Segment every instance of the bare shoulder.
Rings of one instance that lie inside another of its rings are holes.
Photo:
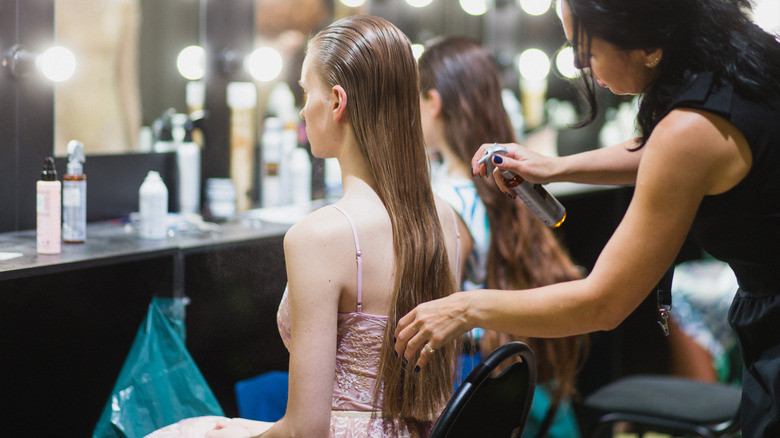
[[[331,251],[335,249],[334,244],[344,241],[350,232],[343,215],[337,209],[327,206],[312,212],[288,230],[284,238],[285,253],[298,250],[311,251]]]
[[[442,198],[435,194],[434,195],[435,205],[439,219],[446,234],[454,229],[455,225],[454,219],[456,214],[451,206]]]
[[[649,149],[653,150],[664,157],[665,163],[669,168],[684,167],[688,173],[701,171],[701,177],[709,180],[711,185],[707,191],[710,194],[720,193],[729,189],[738,183],[748,172],[752,163],[752,158],[747,141],[737,127],[724,118],[709,112],[691,109],[676,109],[659,122],[648,142]]]

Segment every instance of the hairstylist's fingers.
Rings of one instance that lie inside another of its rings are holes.
[[[501,173],[499,168],[495,168],[493,172],[493,178],[499,190],[503,192],[509,197],[513,199],[516,197],[516,194],[507,186]]]
[[[398,321],[394,334],[394,347],[396,354],[399,358],[399,360],[405,358],[406,351],[408,347],[408,344],[411,339],[417,332],[416,325],[417,321],[416,316],[417,308],[415,308]]]
[[[481,145],[474,155],[471,161],[471,169],[473,177],[478,175],[484,177],[487,175],[487,166],[484,162],[480,164],[479,160],[483,158],[488,149],[494,145],[494,143],[488,143]]]

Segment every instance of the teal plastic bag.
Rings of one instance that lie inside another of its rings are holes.
[[[204,415],[224,415],[223,411],[185,346],[184,337],[184,317],[187,298],[158,298],[152,299],[145,319],[140,327],[109,399],[93,432],[93,438],[140,438],[160,428],[186,418]]]

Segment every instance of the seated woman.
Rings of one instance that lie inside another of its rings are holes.
[[[580,278],[580,273],[552,232],[519,201],[510,199],[494,189],[491,182],[470,176],[470,160],[483,143],[516,141],[515,132],[502,102],[502,93],[498,71],[489,52],[476,42],[464,37],[451,36],[437,38],[429,42],[419,60],[421,83],[421,108],[423,128],[427,147],[438,151],[443,158],[441,169],[434,174],[433,191],[449,202],[458,213],[474,243],[466,264],[464,290],[485,288],[516,289],[540,286]],[[588,335],[545,339],[517,338],[531,345],[537,357],[539,383],[523,437],[532,437],[548,428],[548,437],[573,438],[579,436],[577,420],[571,405],[571,397],[574,393],[578,368],[587,350]],[[515,337],[487,330],[480,341],[480,349],[484,355]],[[490,230],[504,230],[500,234]]]
[[[456,292],[459,239],[454,211],[432,193],[421,125],[417,66],[408,38],[388,21],[372,16],[350,16],[327,27],[310,40],[300,79],[307,100],[301,112],[315,157],[337,157],[342,171],[343,197],[333,205],[314,211],[288,231],[284,243],[288,284],[278,312],[279,330],[290,353],[289,398],[286,415],[275,423],[213,417],[188,419],[154,432],[151,436],[269,437],[410,437],[425,436],[452,394],[458,346],[454,341],[435,351],[435,365],[422,372],[410,362],[401,363],[393,353],[393,334],[397,319],[421,303]]]

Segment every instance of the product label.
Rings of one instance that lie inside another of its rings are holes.
[[[81,191],[79,187],[68,187],[67,183],[63,189],[63,199],[62,197],[63,206],[68,207],[75,207],[80,205],[82,201],[81,198]]]

